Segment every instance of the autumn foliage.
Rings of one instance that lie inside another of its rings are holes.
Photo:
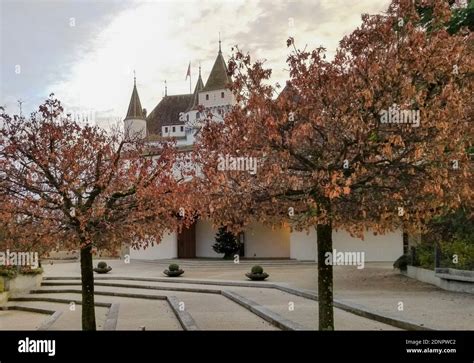
[[[2,204],[1,215],[7,236],[4,243],[15,241],[18,248],[35,243],[44,251],[59,246],[61,250],[80,250],[83,287],[83,329],[95,330],[95,319],[93,313],[93,289],[92,248],[115,250],[123,243],[129,243],[133,247],[145,247],[151,243],[158,243],[164,231],[177,229],[188,222],[186,218],[176,218],[180,208],[186,208],[189,194],[184,191],[185,185],[172,169],[180,161],[173,144],[163,142],[155,147],[152,158],[143,140],[122,137],[122,133],[108,133],[95,126],[81,125],[62,114],[62,108],[58,100],[50,98],[28,119],[2,113],[0,133],[0,197],[6,202]]]
[[[454,210],[461,202],[472,203],[472,164],[466,151],[472,144],[472,105],[473,83],[472,35],[466,28],[451,36],[443,26],[453,11],[445,1],[432,1],[431,32],[420,26],[419,14],[412,1],[393,1],[385,15],[363,15],[361,27],[342,39],[333,60],[327,58],[325,49],[299,50],[291,38],[287,45],[293,50],[288,58],[289,80],[282,92],[271,85],[271,71],[236,47],[228,66],[234,80],[231,86],[238,102],[222,123],[209,120],[201,133],[196,159],[202,166],[202,192],[208,206],[207,213],[218,223],[241,228],[256,220],[273,225],[288,225],[297,230],[317,229],[319,282],[320,329],[333,329],[332,300],[332,266],[324,266],[324,253],[332,250],[332,229],[343,229],[360,238],[368,230],[379,233],[399,228],[409,232],[421,229],[432,217]],[[239,171],[222,171],[217,166],[221,156],[258,158],[257,174]]]

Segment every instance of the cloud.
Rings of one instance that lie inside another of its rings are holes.
[[[333,53],[341,37],[360,25],[360,14],[381,12],[386,9],[389,0],[342,0],[260,1],[238,0],[233,1],[201,0],[184,1],[129,1],[126,5],[112,9],[104,21],[104,16],[90,16],[89,21],[94,31],[87,31],[82,27],[77,27],[74,31],[78,32],[71,45],[71,36],[63,29],[53,36],[57,45],[53,49],[54,59],[46,57],[39,62],[43,66],[47,63],[45,75],[37,79],[42,85],[40,93],[46,95],[53,92],[69,106],[85,110],[95,110],[99,118],[119,119],[125,116],[133,85],[133,70],[136,70],[138,89],[143,106],[150,111],[160,100],[164,91],[164,81],[167,80],[169,94],[189,93],[189,84],[185,79],[188,62],[192,61],[192,79],[196,81],[199,62],[202,66],[203,78],[205,82],[217,54],[218,33],[221,33],[223,54],[229,57],[231,47],[236,44],[252,54],[253,59],[267,59],[266,65],[274,70],[272,81],[283,83],[287,77],[285,62],[289,51],[286,47],[286,40],[290,34],[295,37],[298,46],[312,48],[323,45]],[[25,32],[23,36],[34,36]]]
[[[22,98],[25,102],[25,106],[31,109],[47,96],[45,89],[47,84],[69,80],[69,69],[81,59],[86,52],[91,51],[89,39],[106,26],[115,13],[124,7],[124,3],[117,1],[66,1],[44,0],[40,1],[32,0],[1,0],[0,8],[0,104],[8,105],[11,112],[16,111],[16,100]],[[18,65],[20,72],[15,72]],[[75,27],[71,26],[73,20]]]

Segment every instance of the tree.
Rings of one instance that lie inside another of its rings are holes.
[[[52,250],[53,246],[45,241],[42,226],[32,219],[24,215],[23,216],[15,215],[14,210],[14,201],[0,191],[0,250],[4,251],[8,250],[12,251],[31,252],[36,252],[40,258],[46,253]]]
[[[474,31],[474,1],[470,0],[465,0],[465,5],[462,5],[463,0],[448,0],[447,2],[451,9],[450,16],[444,18],[444,21],[438,22],[435,26],[440,26],[445,27],[450,34],[458,33],[463,27],[468,27],[469,31]],[[420,16],[420,23],[430,32],[433,28],[433,12],[435,12],[445,8],[446,4],[441,4],[445,6],[439,6],[436,2],[430,1],[417,0],[415,3],[416,9]]]
[[[28,119],[16,116],[12,117],[2,111],[0,118],[0,194],[11,202],[8,206],[8,234],[24,243],[33,236],[44,246],[54,246],[59,242],[62,249],[80,249],[82,292],[82,330],[95,330],[93,258],[93,247],[115,249],[123,242],[131,242],[132,248],[145,247],[160,240],[164,231],[177,228],[188,222],[186,218],[177,219],[177,210],[186,210],[187,194],[184,189],[185,185],[173,173],[173,167],[179,161],[173,144],[163,142],[156,145],[151,158],[151,152],[142,141],[132,138],[124,138],[120,132],[107,133],[96,126],[83,125],[62,116],[61,102],[51,97]]]
[[[325,263],[325,257],[332,252],[332,233],[334,229],[346,229],[351,235],[361,237],[368,229],[378,234],[399,228],[408,231],[417,230],[433,217],[455,209],[463,201],[472,201],[472,168],[465,150],[472,142],[472,128],[468,127],[472,116],[472,74],[473,58],[468,44],[473,35],[460,32],[452,36],[442,27],[434,27],[430,33],[418,25],[420,20],[412,1],[393,0],[385,14],[371,16],[363,14],[361,26],[342,40],[334,58],[327,61],[323,47],[310,51],[297,49],[292,38],[286,44],[294,49],[288,58],[290,81],[277,98],[275,88],[270,84],[271,70],[265,69],[262,61],[252,62],[250,56],[236,47],[229,63],[229,71],[233,77],[231,88],[238,102],[222,123],[209,119],[201,132],[195,158],[202,165],[201,190],[208,214],[214,221],[238,228],[256,220],[271,225],[289,225],[296,230],[316,229],[317,242],[319,320],[319,330],[333,330],[333,280],[332,265]],[[226,154],[245,160],[252,158],[258,161],[258,171],[254,173],[233,169],[224,171],[218,167],[219,161]],[[432,23],[444,21],[452,9],[437,0]]]
[[[226,227],[220,227],[217,233],[215,238],[216,242],[213,246],[213,250],[218,253],[224,253],[224,259],[232,259],[235,253],[238,253],[241,247],[241,243],[237,239],[235,235],[230,231],[228,231]]]

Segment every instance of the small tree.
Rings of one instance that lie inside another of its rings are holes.
[[[232,259],[235,254],[239,252],[241,248],[241,244],[236,237],[231,231],[228,231],[226,227],[220,227],[217,232],[215,237],[216,242],[213,246],[214,251],[218,253],[224,253],[224,259]]]
[[[177,162],[177,155],[173,144],[163,142],[157,145],[152,158],[149,150],[141,140],[125,137],[119,132],[107,133],[96,126],[81,125],[62,115],[63,110],[59,101],[50,97],[29,119],[0,113],[0,196],[8,201],[0,216],[6,223],[4,232],[10,241],[20,244],[37,243],[41,246],[50,248],[59,244],[62,249],[80,250],[82,293],[82,330],[95,330],[93,255],[93,248],[115,250],[124,242],[130,242],[133,248],[145,247],[160,240],[164,231],[179,228],[180,223],[188,223],[186,218],[178,222],[177,210],[185,210],[189,193],[184,190],[185,185],[176,179],[173,169]]]

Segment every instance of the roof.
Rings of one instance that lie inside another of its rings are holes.
[[[204,87],[204,85],[201,77],[201,73],[199,70],[199,77],[197,82],[195,88],[192,99],[189,106],[187,110],[188,111],[196,109],[199,103],[198,98],[199,93]]]
[[[208,79],[204,88],[202,91],[211,91],[221,89],[225,89],[231,80],[228,74],[227,66],[225,62],[220,48],[216,59]]]
[[[179,114],[186,111],[193,97],[193,94],[182,94],[180,95],[164,96],[155,108],[151,112],[146,119],[147,121],[147,128],[150,134],[161,134],[161,130],[162,126],[177,125],[184,125],[185,122],[179,120]]]
[[[134,85],[128,110],[126,115],[125,120],[130,119],[145,119],[141,105],[141,104],[136,86],[136,82],[134,79]]]

